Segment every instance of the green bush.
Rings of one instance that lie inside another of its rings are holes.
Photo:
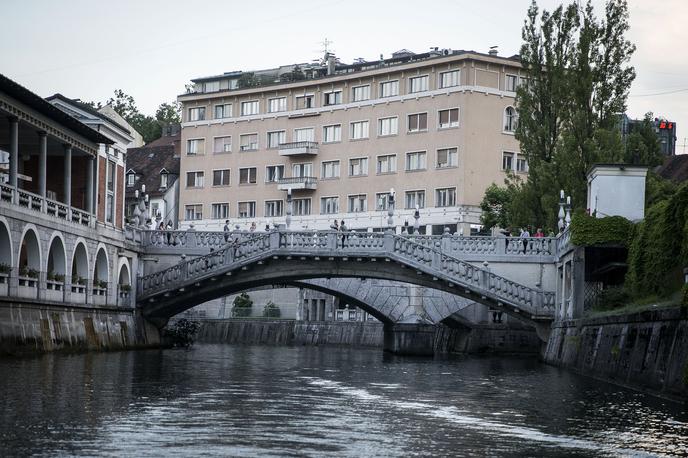
[[[234,317],[247,317],[251,315],[252,305],[253,307],[253,302],[250,297],[247,293],[244,292],[234,298],[232,312]]]
[[[263,316],[265,317],[278,318],[281,316],[281,311],[279,306],[271,301],[268,301],[264,308],[263,312]]]
[[[178,347],[188,347],[192,345],[195,339],[197,331],[200,327],[200,323],[196,321],[185,319],[181,319],[173,323],[175,324],[163,330],[163,337],[170,345]]]
[[[597,304],[596,308],[602,310],[609,310],[623,307],[629,304],[631,300],[629,293],[623,287],[610,287],[600,292],[597,297]]]
[[[598,218],[581,213],[576,213],[572,218],[570,227],[571,235],[571,242],[577,246],[588,246],[612,244],[617,245],[628,246],[633,235],[633,223],[621,216],[614,216]]]

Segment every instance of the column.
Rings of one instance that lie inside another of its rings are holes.
[[[39,139],[39,155],[38,186],[39,194],[44,200],[47,195],[47,133],[43,131],[38,131]],[[43,202],[43,208],[45,208],[45,202]]]
[[[18,183],[18,140],[19,120],[15,117],[9,117],[10,129],[10,146],[9,185],[17,189]]]
[[[87,172],[86,195],[86,211],[92,215],[94,213],[93,208],[94,194],[93,190],[94,172],[94,158],[90,155],[87,160]]]
[[[71,207],[71,169],[72,149],[71,145],[64,145],[64,197],[63,202],[69,207]]]

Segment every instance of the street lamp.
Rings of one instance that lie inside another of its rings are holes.
[[[287,190],[287,202],[286,221],[286,227],[288,231],[290,228],[292,217],[291,219],[292,213],[292,190],[290,186]]]
[[[565,224],[567,228],[570,225],[571,221],[571,196],[567,196],[566,201],[566,209]]]
[[[416,204],[415,209],[414,215],[413,216],[415,221],[414,222],[414,235],[418,235],[419,233],[419,222],[420,214],[419,210],[420,208],[418,204]]]
[[[564,232],[565,225],[566,225],[564,220],[565,216],[565,209],[564,211],[565,203],[565,194],[563,189],[561,190],[560,191],[559,208],[558,217],[558,228],[560,233]]]
[[[390,188],[388,196],[388,227],[391,232],[394,232],[394,221],[393,219],[395,203],[395,192],[394,188]]]

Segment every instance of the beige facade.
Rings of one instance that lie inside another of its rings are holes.
[[[246,230],[254,221],[261,230],[268,224],[284,224],[287,211],[287,188],[291,188],[294,201],[291,227],[295,229],[327,229],[334,219],[344,220],[350,229],[379,229],[387,226],[386,196],[392,187],[397,195],[393,221],[399,231],[406,221],[413,227],[415,206],[420,205],[420,226],[439,234],[445,226],[466,233],[479,224],[479,205],[486,187],[493,183],[503,184],[505,167],[525,172],[527,168],[512,131],[515,126],[514,91],[521,75],[519,60],[463,52],[397,63],[374,65],[359,71],[338,72],[321,78],[250,88],[180,95],[183,108],[180,204],[180,220],[183,228],[193,222],[196,229],[221,230],[226,219]],[[284,166],[283,175],[274,176],[270,166]]]

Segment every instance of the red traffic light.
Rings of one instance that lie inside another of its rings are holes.
[[[666,123],[665,121],[661,121],[659,125],[659,128],[662,129],[666,129]]]

